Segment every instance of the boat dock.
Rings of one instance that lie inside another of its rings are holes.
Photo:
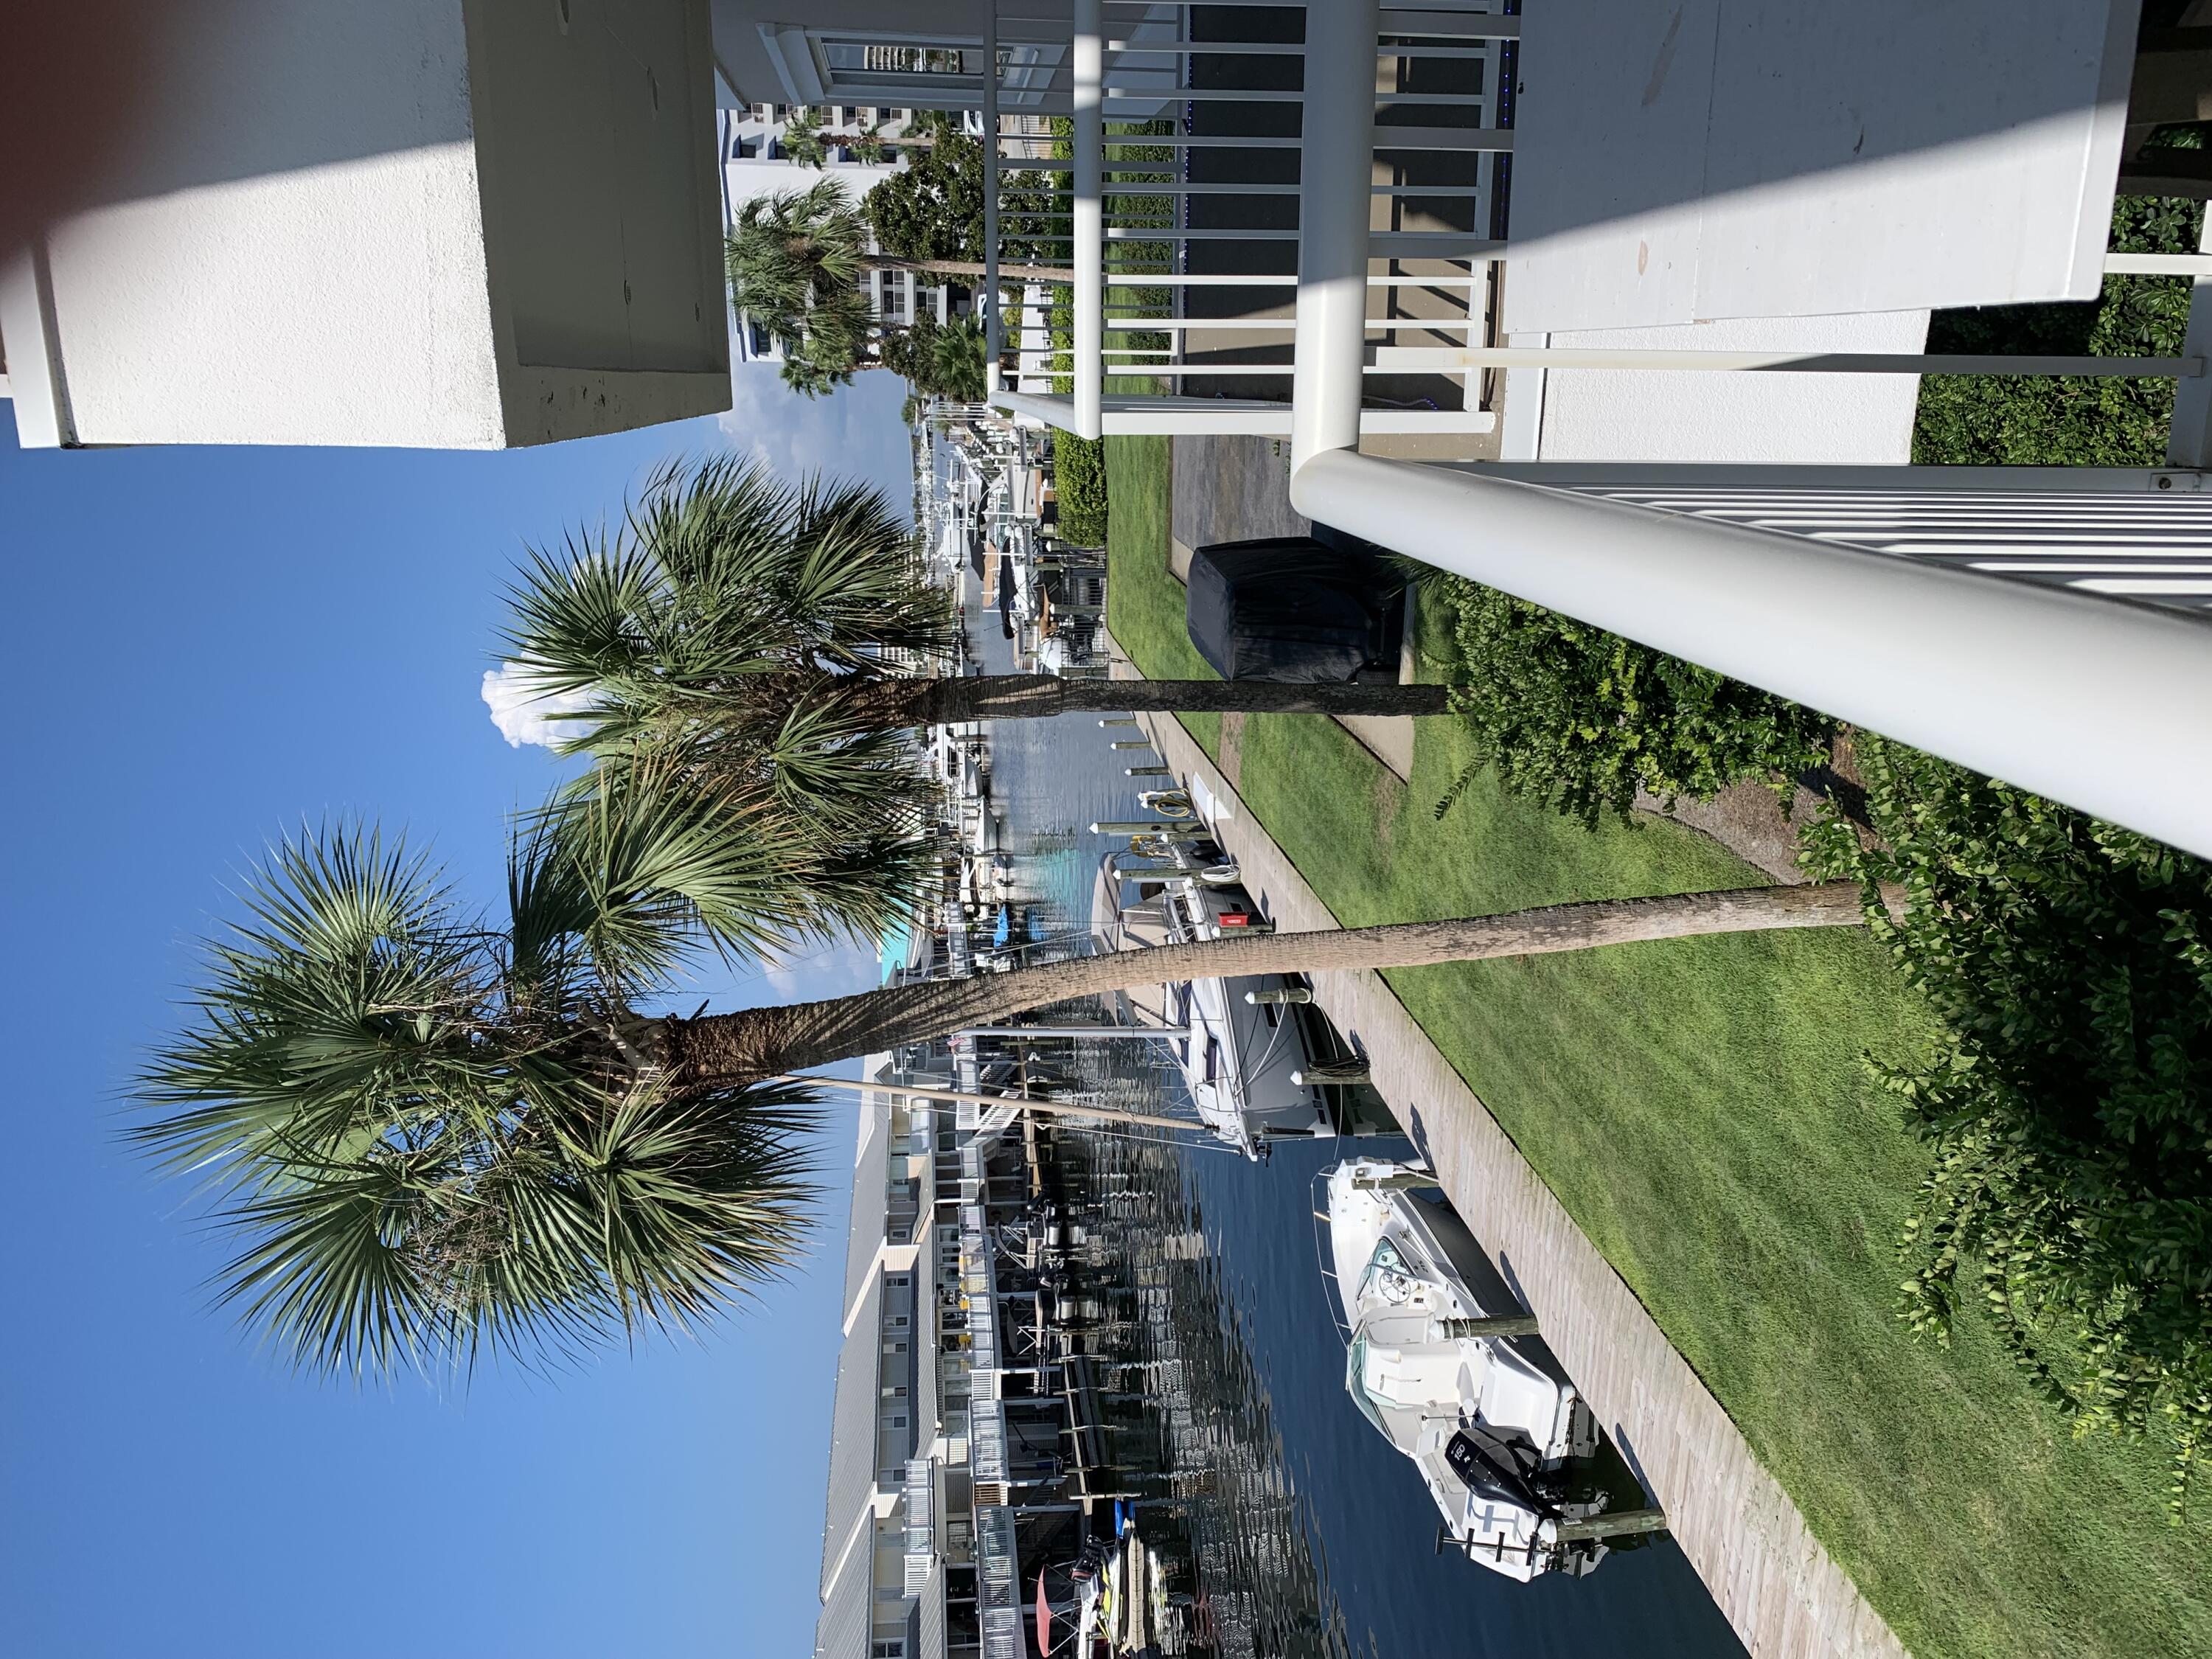
[[[1426,1150],[1450,1201],[1485,1246],[1511,1265],[1515,1284],[1541,1321],[1544,1335],[1668,1517],[1668,1528],[1753,1659],[1904,1659],[1907,1650],[1826,1551],[1714,1395],[1377,973],[1316,974],[1315,999],[1340,1030],[1354,1035],[1369,1060],[1373,1081]],[[1186,785],[1197,780],[1226,810],[1215,815],[1215,837],[1242,868],[1245,884],[1281,931],[1335,929],[1340,923],[1243,805],[1237,792],[1175,717],[1144,715],[1139,724],[1161,757]],[[1115,678],[1139,678],[1118,647],[1113,647]]]

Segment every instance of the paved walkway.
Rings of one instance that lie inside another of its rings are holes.
[[[1545,1337],[1669,1517],[1674,1534],[1753,1659],[1903,1659],[1904,1647],[1813,1537],[1799,1513],[1711,1394],[1378,975],[1364,971],[1316,975],[1316,1002],[1369,1055],[1375,1084],[1431,1158],[1449,1197],[1540,1319]],[[1212,826],[1260,906],[1285,932],[1335,928],[1337,921],[1175,718],[1146,716],[1139,722],[1161,756],[1186,783],[1194,777],[1230,809]],[[1137,677],[1116,647],[1116,678]]]

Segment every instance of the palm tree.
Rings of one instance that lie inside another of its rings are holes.
[[[536,554],[511,592],[507,656],[549,695],[584,693],[589,706],[552,717],[566,732],[562,750],[614,759],[644,748],[714,771],[765,764],[804,797],[848,749],[878,763],[902,733],[929,726],[1085,711],[1434,714],[1446,711],[1447,688],[1434,685],[1074,679],[1049,675],[952,676],[942,672],[957,641],[957,618],[945,592],[929,586],[910,535],[878,492],[855,486],[791,488],[726,459],[656,477],[622,538],[572,540],[558,555]]]
[[[1504,916],[1305,934],[1249,937],[1095,957],[784,1007],[677,1017],[641,1012],[703,945],[744,956],[823,933],[823,908],[806,894],[806,855],[753,816],[679,790],[559,802],[521,827],[511,856],[504,917],[476,915],[426,860],[358,827],[305,833],[276,848],[245,888],[246,917],[210,943],[190,1024],[157,1049],[141,1075],[139,1142],[163,1164],[211,1186],[216,1221],[241,1241],[222,1277],[221,1297],[301,1367],[358,1373],[459,1364],[503,1349],[532,1362],[571,1357],[609,1339],[696,1329],[793,1259],[810,1200],[810,1093],[783,1073],[1011,1017],[1048,1003],[1170,977],[1389,967],[1553,951],[1711,933],[1856,923],[1862,890],[1846,883],[1558,906]]]
[[[881,131],[879,124],[870,120],[854,137],[850,145],[854,159],[863,163],[872,165],[883,162],[890,153],[890,144]]]
[[[931,794],[906,731],[812,689],[864,684],[896,666],[942,667],[957,642],[958,622],[948,594],[924,580],[915,539],[878,491],[860,485],[784,484],[762,468],[725,457],[688,471],[672,462],[653,477],[617,534],[571,538],[560,550],[534,550],[512,591],[511,648],[520,660],[599,664],[592,708],[549,717],[573,734],[558,746],[601,761],[582,785],[638,769],[751,810],[777,812],[780,832],[799,841],[823,835],[817,855],[840,866],[866,848],[886,857],[915,833],[912,804]],[[542,677],[536,683],[550,694],[577,681]]]
[[[872,251],[868,223],[838,179],[830,176],[802,191],[781,191],[750,199],[738,210],[724,247],[731,304],[775,340],[785,356],[785,382],[810,396],[820,396],[869,366],[870,340],[878,325],[863,285],[870,270],[983,276],[983,264],[902,259]],[[1066,279],[1070,273],[1055,269],[1008,265],[1000,271],[1005,281]]]
[[[740,208],[725,245],[731,304],[775,339],[785,355],[787,382],[812,396],[848,381],[864,356],[872,317],[860,283],[867,268],[866,233],[839,180],[825,178],[805,191],[780,192],[750,199]]]
[[[986,395],[986,336],[984,329],[972,317],[959,319],[937,331],[930,343],[930,379],[928,390],[951,401],[967,403],[981,402]]]
[[[828,158],[828,146],[816,124],[813,111],[805,106],[793,110],[786,124],[782,141],[787,156],[794,165],[819,171],[825,167]]]

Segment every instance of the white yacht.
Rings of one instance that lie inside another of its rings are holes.
[[[1522,1583],[1551,1571],[1579,1577],[1607,1553],[1602,1541],[1571,1536],[1575,1526],[1605,1510],[1605,1493],[1571,1499],[1565,1466],[1598,1449],[1593,1414],[1532,1329],[1526,1334],[1475,1334],[1468,1324],[1522,1316],[1521,1304],[1457,1216],[1442,1204],[1416,1194],[1436,1183],[1418,1166],[1354,1158],[1322,1171],[1328,1230],[1323,1264],[1336,1286],[1347,1344],[1346,1391],[1376,1429],[1417,1467],[1452,1536],[1472,1560]]]
[[[1164,1026],[1198,1112],[1217,1137],[1256,1158],[1273,1137],[1333,1135],[1338,1129],[1328,1085],[1316,1079],[1316,1048],[1304,1006],[1283,996],[1302,997],[1304,988],[1288,975],[1269,975],[1179,981],[1120,994],[1121,1016],[1130,1024]],[[1267,927],[1232,864],[1177,843],[1161,859],[1117,852],[1103,860],[1094,892],[1093,927],[1104,949],[1130,949],[1224,937],[1237,930]]]

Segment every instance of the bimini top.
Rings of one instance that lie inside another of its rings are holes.
[[[1398,585],[1372,556],[1332,548],[1311,538],[1285,538],[1216,544],[1197,550],[1191,559],[1187,603],[1187,632],[1198,653],[1224,678],[1304,683],[1347,681],[1384,651],[1385,616]]]

